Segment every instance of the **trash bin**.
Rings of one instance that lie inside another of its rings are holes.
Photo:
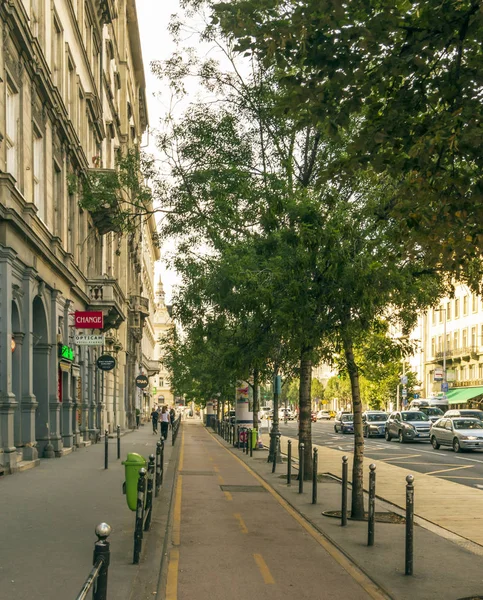
[[[144,457],[137,453],[128,453],[126,460],[122,463],[125,467],[125,476],[124,489],[128,506],[130,510],[135,511],[137,506],[137,488],[139,476],[139,469],[147,467],[147,462]]]

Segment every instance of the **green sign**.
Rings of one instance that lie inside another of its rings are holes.
[[[63,345],[59,347],[59,356],[63,359],[71,361],[74,361],[74,351],[71,347],[64,345]]]

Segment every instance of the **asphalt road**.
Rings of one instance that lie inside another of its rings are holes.
[[[387,443],[384,438],[365,439],[365,456],[399,466],[407,468],[408,470],[446,479],[454,482],[483,490],[483,450],[468,451],[461,454],[455,454],[452,449],[442,447],[438,450],[434,450],[429,441],[421,441],[401,444],[395,440]],[[333,420],[312,423],[312,440],[314,444],[326,446],[348,453],[353,452],[353,434],[335,434]],[[292,421],[285,425],[281,420],[280,428],[281,434],[297,439],[298,427],[297,421]]]

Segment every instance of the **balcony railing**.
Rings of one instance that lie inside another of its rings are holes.
[[[126,320],[126,316],[124,310],[125,298],[119,286],[117,279],[111,278],[92,278],[87,281],[87,291],[89,298],[89,306],[90,310],[102,310],[104,317],[104,330],[112,328],[117,329],[122,322]]]
[[[446,350],[447,353],[440,351],[435,354],[435,359],[444,359],[445,355],[447,359],[449,358],[453,358],[466,356],[470,356],[478,354],[478,350],[477,346],[464,346],[466,347],[451,349],[451,348]]]
[[[137,295],[132,295],[130,298],[130,302],[131,308],[145,317],[149,316],[150,312],[149,307],[149,299],[145,297]]]

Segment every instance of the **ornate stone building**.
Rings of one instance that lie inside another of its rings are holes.
[[[121,235],[112,218],[112,209],[80,207],[83,177],[87,174],[112,173],[116,167],[116,158],[139,148],[147,123],[144,74],[135,4],[135,0],[3,0],[0,4],[1,43],[0,48],[0,472],[11,472],[38,462],[38,458],[59,456],[97,439],[99,432],[132,426],[140,396],[134,380],[147,364],[152,372],[153,326],[147,328],[152,343],[142,348],[143,335],[153,299],[152,271],[159,254],[153,216],[127,235]],[[75,344],[74,312],[84,310],[104,312],[105,347]],[[98,370],[95,360],[104,352],[116,357],[116,368],[110,372]]]
[[[152,403],[155,405],[161,404],[172,405],[174,402],[174,397],[171,388],[169,373],[162,361],[162,349],[160,340],[174,325],[169,312],[169,308],[165,302],[165,294],[161,278],[160,276],[156,290],[156,297],[155,312],[153,317],[153,321],[156,343],[155,356],[159,362],[159,374],[152,376],[150,383],[151,387]]]

